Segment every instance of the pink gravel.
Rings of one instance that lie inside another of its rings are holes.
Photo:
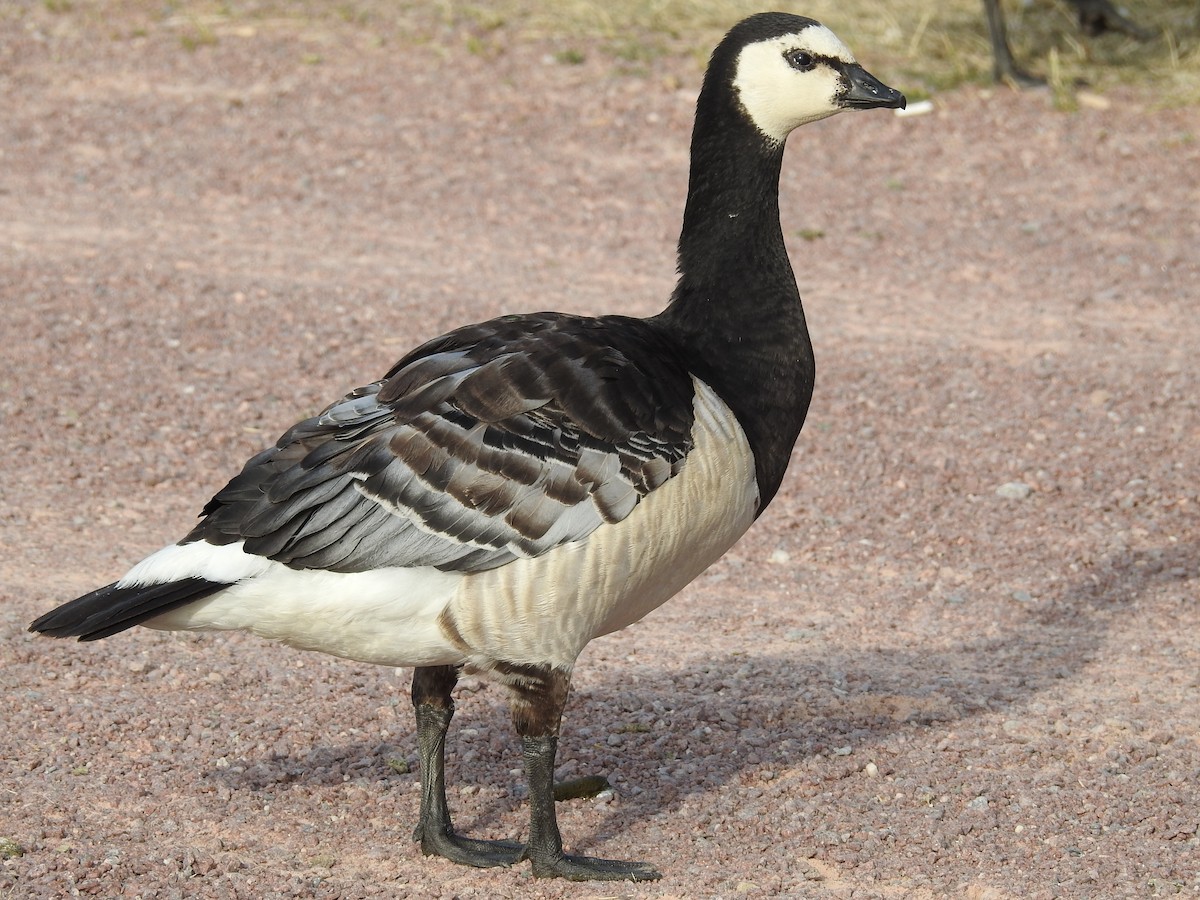
[[[0,21],[0,315],[5,347],[0,404],[6,451],[0,488],[0,898],[442,898],[489,897],[1117,898],[1200,895],[1200,513],[1200,316],[1200,121],[1194,108],[1158,110],[1150,93],[1128,89],[1071,115],[1053,110],[1046,95],[967,89],[936,97],[932,115],[848,114],[795,134],[785,161],[781,209],[819,360],[816,401],[778,501],[734,551],[661,611],[584,652],[564,729],[560,775],[607,774],[615,796],[559,805],[569,850],[653,862],[665,878],[645,885],[534,882],[527,869],[473,870],[422,857],[410,838],[419,800],[407,673],[351,664],[232,635],[193,637],[138,630],[87,646],[32,637],[24,628],[40,611],[118,576],[134,561],[185,533],[202,504],[244,461],[300,416],[379,374],[419,339],[509,310],[654,313],[671,291],[698,68],[693,58],[662,57],[630,76],[599,52],[566,66],[535,42],[483,57],[435,44],[377,46],[353,26],[269,22],[186,53],[170,29],[99,35],[35,10]],[[468,834],[512,838],[526,827],[518,753],[500,691],[472,678],[463,684],[448,764],[456,823]]]

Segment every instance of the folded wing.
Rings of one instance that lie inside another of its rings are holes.
[[[205,508],[202,520],[183,543],[202,540],[216,545],[244,541],[244,550],[294,567],[354,572],[389,566],[428,566],[466,572],[485,570],[586,537],[603,523],[624,520],[641,499],[681,469],[690,448],[692,381],[647,322],[619,317],[594,319],[556,314],[507,317],[458,330],[414,350],[378,382],[359,389],[288,431],[274,447],[256,456]]]

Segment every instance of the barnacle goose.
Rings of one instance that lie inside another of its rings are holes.
[[[997,82],[1008,82],[1017,87],[1032,87],[1044,84],[1043,80],[1028,73],[1015,62],[1007,37],[1007,29],[1000,0],[983,0],[993,55],[993,79]],[[1153,31],[1139,25],[1114,6],[1109,0],[1068,0],[1077,12],[1080,29],[1089,36],[1097,36],[1111,31],[1125,34],[1138,40],[1145,41],[1153,37]]]
[[[416,667],[412,681],[422,786],[417,837],[424,852],[475,866],[510,865],[527,857],[537,877],[646,880],[660,877],[651,865],[565,854],[555,816],[552,781],[559,728],[574,663],[588,641],[634,623],[672,596],[724,553],[765,509],[780,485],[809,404],[814,376],[812,349],[779,223],[778,182],[786,135],[796,127],[849,108],[904,107],[904,96],[867,73],[833,32],[809,18],[765,12],[738,23],[714,50],[697,103],[689,187],[678,251],[679,280],[666,310],[648,319],[544,313],[507,316],[454,330],[411,351],[384,376],[291,428],[212,498],[188,536],[139,562],[121,579],[49,612],[29,626],[37,633],[95,641],[136,625],[169,630],[245,630],[292,646],[383,665]],[[529,782],[530,830],[526,843],[469,839],[454,832],[446,799],[443,754],[456,680],[464,668],[489,675],[507,688]]]

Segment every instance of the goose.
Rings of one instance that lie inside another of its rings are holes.
[[[506,315],[434,338],[406,354],[381,379],[350,392],[252,458],[207,504],[189,534],[136,564],[121,579],[52,610],[29,625],[33,632],[91,642],[139,625],[163,630],[243,630],[283,644],[369,663],[410,667],[421,785],[416,839],[423,853],[474,866],[508,866],[527,859],[535,877],[642,881],[661,877],[651,864],[566,854],[554,811],[553,774],[560,727],[575,662],[590,640],[627,627],[666,601],[726,552],[764,511],[778,490],[809,406],[814,376],[813,352],[779,221],[778,187],[785,140],[792,129],[847,109],[902,108],[904,96],[869,74],[831,31],[810,18],[765,12],[738,22],[713,51],[697,102],[675,288],[664,311],[647,318],[541,313]],[[446,798],[444,750],[456,682],[463,670],[489,677],[506,689],[528,786],[529,830],[525,842],[477,840],[455,832]]]
[[[1000,0],[983,0],[993,55],[993,80],[998,83],[1007,82],[1017,87],[1034,87],[1044,84],[1043,80],[1028,73],[1016,63],[1007,39],[1007,30]],[[1152,31],[1139,25],[1119,10],[1108,0],[1067,0],[1076,10],[1080,29],[1089,36],[1098,36],[1106,32],[1122,33],[1141,41],[1146,41],[1153,37]]]

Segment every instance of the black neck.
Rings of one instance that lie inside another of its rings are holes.
[[[707,80],[699,101],[692,143],[692,164],[688,198],[679,245],[679,280],[669,305],[656,319],[683,348],[693,371],[719,394],[737,416],[754,452],[762,510],[777,491],[807,411],[813,385],[813,357],[795,280],[786,252],[779,221],[778,188],[784,145],[767,140],[748,120],[727,89],[719,91]]]
[[[746,270],[761,258],[773,258],[784,251],[779,222],[778,189],[784,145],[765,143],[763,137],[740,117],[716,127],[709,121],[693,135],[689,189],[678,250],[680,281],[676,294],[692,285],[709,285],[729,278],[729,265]]]

